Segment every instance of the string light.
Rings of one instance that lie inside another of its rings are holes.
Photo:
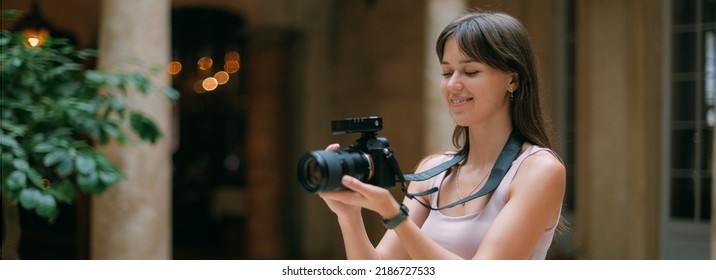
[[[222,85],[228,82],[230,78],[228,73],[225,71],[220,71],[214,74],[214,75],[219,85]]]
[[[180,73],[182,69],[182,63],[177,60],[173,60],[175,61],[170,62],[167,68],[168,73],[172,75],[176,75]]]
[[[219,84],[216,78],[212,77],[208,77],[203,80],[202,85],[203,89],[204,89],[207,91],[211,91],[215,90],[218,86]]]

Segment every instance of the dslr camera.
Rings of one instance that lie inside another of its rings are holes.
[[[383,137],[377,137],[377,132],[381,130],[383,125],[381,117],[371,116],[373,117],[352,118],[337,120],[332,120],[332,134],[361,133],[361,137],[347,148],[333,151],[323,150],[317,150],[306,153],[299,159],[297,173],[300,184],[306,190],[311,193],[340,190],[345,188],[341,183],[341,178],[345,175],[349,175],[358,179],[363,182],[382,187],[390,187],[395,185],[397,175],[400,171],[396,170],[397,165],[387,139]]]

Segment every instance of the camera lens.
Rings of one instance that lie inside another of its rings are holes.
[[[317,186],[321,184],[321,181],[324,176],[320,165],[315,157],[310,157],[305,160],[304,166],[304,174],[308,184],[312,186]]]
[[[373,167],[371,158],[368,154],[358,151],[341,150],[333,151],[318,150],[310,152],[301,157],[298,166],[298,178],[301,185],[308,191],[312,193],[338,190],[344,188],[340,181],[343,175],[350,175],[364,182],[370,179],[373,174]]]

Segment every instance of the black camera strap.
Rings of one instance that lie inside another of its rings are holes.
[[[436,208],[426,204],[420,200],[416,200],[425,207],[432,210],[439,210],[453,207],[485,195],[495,190],[505,176],[511,165],[518,155],[525,140],[518,132],[512,131],[507,142],[501,151],[490,173],[488,180],[480,191],[469,196],[444,206]],[[396,161],[391,152],[387,157],[394,170],[402,184],[402,189],[405,195],[413,200],[416,196],[425,196],[437,192],[438,188],[434,187],[426,191],[418,193],[409,193],[407,189],[406,181],[423,181],[434,177],[462,161],[465,157],[467,153],[457,154],[451,159],[423,172],[415,174],[403,174],[401,173]]]

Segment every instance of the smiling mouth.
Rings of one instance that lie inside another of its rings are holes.
[[[473,100],[473,98],[463,97],[465,98],[452,98],[450,99],[450,103],[453,105],[457,105],[465,103]]]

